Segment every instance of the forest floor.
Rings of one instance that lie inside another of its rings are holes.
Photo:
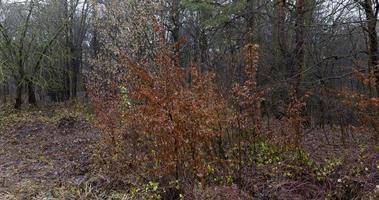
[[[6,120],[0,122],[0,200],[25,199],[50,199],[49,197],[56,196],[56,192],[64,188],[68,184],[79,184],[86,179],[86,173],[88,170],[91,154],[90,148],[98,136],[97,132],[92,128],[86,120],[77,118],[76,114],[66,110],[59,109],[55,111],[39,111],[12,113],[7,115]]]
[[[37,110],[21,111],[0,111],[0,200],[28,199],[78,199],[78,195],[86,199],[92,199],[85,196],[93,191],[101,177],[96,177],[91,169],[93,151],[100,135],[98,131],[91,126],[92,116],[84,107],[71,107],[60,106],[56,107],[48,107],[41,111]],[[357,190],[375,196],[379,195],[379,147],[373,143],[371,136],[363,134],[348,134],[343,146],[338,129],[335,130],[329,130],[327,134],[320,130],[311,131],[305,137],[303,145],[311,160],[320,163],[315,171],[320,172],[326,187],[331,187],[343,194]],[[304,174],[310,173],[313,177],[314,172],[308,170],[297,177],[290,176],[285,173],[267,173],[272,168],[289,167],[279,163],[275,164],[271,163],[267,164],[263,163],[262,167],[247,171],[244,182],[247,186],[252,182],[259,193],[283,191],[287,194],[286,185],[293,183],[304,185]],[[307,183],[309,188],[319,186],[317,181],[311,184]],[[303,169],[301,166],[295,170]]]

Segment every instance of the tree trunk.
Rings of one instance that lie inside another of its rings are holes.
[[[23,61],[24,60],[20,59],[18,69],[19,74],[18,78],[17,76],[15,77],[17,86],[16,91],[16,96],[15,109],[20,109],[22,105],[22,96],[23,84],[23,80],[25,76],[25,72],[23,66]]]
[[[379,96],[379,76],[378,57],[379,59],[378,52],[378,38],[376,30],[377,22],[377,13],[374,9],[371,0],[363,0],[365,1],[360,3],[363,8],[365,12],[367,22],[368,42],[368,55],[369,57],[368,64],[370,76],[374,75],[376,79],[377,92]],[[370,89],[371,91],[371,87],[370,85]]]
[[[255,33],[255,28],[256,28],[255,24],[254,7],[254,2],[257,0],[247,0],[247,4],[246,27],[246,37],[245,44],[255,43],[256,42]]]
[[[277,65],[278,70],[285,76],[280,78],[287,78],[292,75],[292,71],[290,63],[290,59],[288,50],[287,39],[287,35],[285,26],[286,20],[286,11],[285,13],[286,5],[286,0],[276,0],[276,8],[277,12],[276,21],[276,29],[277,44],[279,48],[278,57],[278,67]]]
[[[3,89],[2,94],[2,99],[4,104],[8,103],[7,102],[7,93],[6,86],[7,86],[5,82],[3,85],[2,91]]]
[[[304,0],[296,0],[296,10],[295,33],[295,41],[294,60],[294,64],[291,76],[293,89],[294,89],[294,96],[295,102],[302,96],[301,91],[300,85],[303,78],[304,58],[305,55],[304,52]],[[294,125],[295,133],[295,146],[300,148],[302,137],[302,126],[300,120],[296,120]]]
[[[304,50],[304,0],[296,0],[296,12],[295,33],[295,43],[294,59],[295,63],[293,73],[291,78],[294,78],[294,87],[296,95],[300,95],[300,85],[303,78],[304,60],[305,55]]]
[[[179,62],[181,58],[180,53],[180,12],[180,0],[173,0],[172,3],[171,7],[172,31],[172,35],[174,46],[174,52],[177,57],[177,58]]]
[[[71,73],[72,71],[71,86],[71,96],[72,98],[76,98],[77,97],[78,87],[78,79],[80,75],[80,71],[81,57],[81,49],[80,51],[80,55],[74,55],[74,57],[72,61],[72,68]]]
[[[34,85],[32,81],[28,80],[27,82],[28,96],[28,102],[30,105],[37,106],[37,102],[35,94],[35,89]]]
[[[20,109],[22,104],[22,91],[23,87],[20,81],[17,82],[16,95],[16,100],[14,108],[15,106],[15,109]]]
[[[65,31],[65,42],[66,54],[65,65],[64,80],[64,86],[65,100],[70,98],[71,96],[71,87],[72,67],[72,41],[71,20],[68,18],[70,18],[69,13],[70,6],[68,0],[64,0],[63,2],[65,10],[64,14],[65,16],[66,23],[67,23]]]
[[[279,49],[282,57],[285,58],[283,57],[287,56],[287,40],[285,28],[285,12],[286,0],[277,0],[277,33]]]
[[[201,53],[200,58],[200,62],[203,64],[207,64],[208,62],[208,43],[207,36],[205,32],[205,30],[200,30],[200,51]]]
[[[69,99],[70,97],[70,86],[71,88],[70,84],[71,80],[70,79],[70,71],[71,70],[67,69],[67,65],[66,68],[64,72],[64,85],[63,92],[64,96],[63,94],[63,99],[61,100],[65,101]]]

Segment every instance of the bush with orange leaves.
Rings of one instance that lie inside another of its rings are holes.
[[[355,123],[351,123],[343,125],[341,123],[341,129],[344,134],[345,129],[352,128],[355,132],[372,133],[372,138],[375,144],[379,144],[379,98],[374,96],[375,90],[376,85],[375,78],[372,74],[365,74],[355,69],[353,71],[353,76],[364,85],[368,88],[368,94],[360,92],[345,88],[337,92],[337,95],[340,99],[344,106],[348,107],[354,111],[354,118],[356,118]],[[341,137],[346,137],[343,133]],[[346,138],[341,138],[343,142]],[[376,92],[379,93],[379,91]]]
[[[264,91],[258,90],[257,85],[257,63],[259,58],[258,55],[258,45],[249,44],[245,46],[245,63],[246,61],[245,69],[246,79],[243,85],[236,84],[233,89],[234,95],[236,98],[237,110],[239,111],[237,117],[238,129],[247,131],[251,132],[255,137],[261,128],[262,124],[261,115],[261,111],[260,106],[263,99]],[[253,130],[247,130],[251,128]]]
[[[370,97],[369,95],[356,92],[350,90],[344,89],[339,92],[338,95],[341,98],[342,102],[345,106],[353,109],[357,119],[357,122],[354,124],[348,124],[349,127],[342,127],[345,128],[351,128],[357,132],[372,133],[372,138],[375,143],[379,144],[379,97]]]
[[[191,66],[183,69],[168,49],[162,49],[157,53],[153,67],[133,62],[125,56],[123,60],[128,68],[128,73],[124,87],[123,98],[127,103],[121,114],[125,128],[122,138],[126,140],[126,145],[140,141],[140,152],[136,152],[135,161],[139,166],[143,166],[149,172],[159,177],[168,176],[176,179],[201,177],[206,172],[208,163],[212,162],[218,157],[214,147],[214,138],[223,135],[224,113],[226,109],[224,101],[217,91],[213,73],[205,72],[196,66]]]
[[[243,85],[236,85],[234,89],[237,108],[231,109],[226,100],[217,89],[214,74],[195,65],[184,68],[169,49],[163,45],[157,52],[153,64],[149,65],[142,62],[136,63],[127,55],[120,56],[120,62],[128,71],[123,84],[115,83],[110,85],[105,94],[94,87],[90,89],[91,102],[98,119],[98,127],[106,133],[103,141],[101,142],[103,146],[100,159],[109,171],[119,173],[129,167],[137,166],[143,175],[147,173],[172,180],[193,179],[204,179],[210,166],[225,158],[225,147],[226,143],[223,139],[227,132],[235,135],[238,141],[230,140],[229,147],[251,144],[261,128],[260,106],[264,92],[257,89],[256,77],[258,54],[258,46],[251,44],[245,47],[246,63],[246,74],[247,78]],[[248,134],[249,137],[242,136],[234,130]],[[234,109],[238,112],[230,112]],[[136,172],[135,168],[131,171]]]

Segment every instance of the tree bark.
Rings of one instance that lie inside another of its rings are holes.
[[[172,0],[171,11],[172,30],[172,37],[174,45],[174,52],[177,57],[177,58],[179,62],[181,58],[180,51],[180,28],[180,0]]]
[[[81,56],[80,56],[79,56],[75,54],[72,60],[72,68],[71,73],[72,71],[71,88],[71,96],[72,98],[76,98],[77,97],[78,85],[78,80],[80,73]],[[79,50],[78,53],[79,54],[81,55],[81,50]]]
[[[283,57],[287,56],[287,40],[285,28],[285,12],[286,0],[277,0],[277,34],[279,47],[282,58]]]
[[[277,67],[280,72],[284,74],[282,78],[287,78],[292,75],[292,67],[290,61],[291,61],[290,56],[288,49],[286,27],[285,22],[286,24],[286,0],[276,0],[276,34],[278,49],[278,65]]]
[[[14,104],[15,109],[20,109],[22,104],[22,91],[23,87],[21,83],[22,82],[18,82],[17,84],[16,93],[16,99],[15,106]]]
[[[4,104],[6,104],[6,92],[5,83],[3,86],[2,96],[3,95],[2,99]]]
[[[28,96],[28,102],[30,105],[37,106],[37,102],[35,92],[35,87],[32,81],[28,80],[27,82]]]
[[[247,0],[247,4],[246,27],[246,39],[245,44],[248,44],[257,42],[255,36],[255,31],[256,27],[255,23],[254,6],[254,2],[257,0]]]
[[[300,85],[303,78],[304,60],[305,57],[304,44],[304,0],[296,0],[296,12],[295,33],[295,45],[294,58],[295,63],[293,73],[291,78],[294,78],[294,86],[295,92],[298,96],[300,93]]]
[[[70,18],[69,13],[70,6],[68,2],[70,0],[65,0],[63,1],[65,12],[64,10],[65,19],[67,24],[65,28],[65,38],[66,56],[65,63],[64,82],[65,100],[70,98],[71,96],[71,85],[72,65],[72,39],[71,22]]]
[[[34,1],[30,1],[30,6],[23,30],[20,39],[19,47],[18,52],[18,77],[16,77],[17,83],[16,99],[15,108],[17,109],[21,108],[22,102],[22,92],[23,82],[25,78],[25,71],[24,67],[25,57],[24,50],[25,40],[30,23],[30,21],[32,14],[34,6]]]
[[[376,87],[378,95],[379,95],[379,76],[378,57],[379,59],[378,52],[378,38],[376,30],[378,13],[377,9],[378,9],[379,5],[375,5],[376,9],[375,11],[371,0],[365,0],[362,2],[360,2],[360,4],[363,8],[365,12],[367,24],[368,40],[368,57],[369,55],[368,65],[370,76],[374,75],[376,80]]]
[[[8,103],[7,102],[7,94],[6,85],[7,87],[6,83],[4,83],[2,89],[3,90],[2,93],[2,99],[4,104]]]
[[[23,80],[25,76],[25,74],[23,66],[23,59],[20,58],[19,61],[18,72],[19,74],[20,75],[15,77],[17,86],[16,91],[16,96],[15,109],[20,109],[22,104],[22,96],[23,84]]]
[[[205,32],[205,30],[200,30],[200,51],[201,53],[200,58],[200,62],[203,64],[207,64],[208,62],[208,43],[207,36]]]

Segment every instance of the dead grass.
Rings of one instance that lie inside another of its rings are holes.
[[[88,172],[89,161],[91,157],[90,145],[95,141],[98,136],[97,132],[91,127],[83,114],[79,114],[76,109],[72,108],[63,109],[60,107],[54,107],[53,110],[10,112],[2,119],[2,126],[0,130],[0,199],[38,199],[43,193],[52,196],[53,188],[59,188],[62,184],[71,182],[76,183],[85,177]],[[60,123],[65,123],[66,119],[71,119],[73,122],[64,126]]]

